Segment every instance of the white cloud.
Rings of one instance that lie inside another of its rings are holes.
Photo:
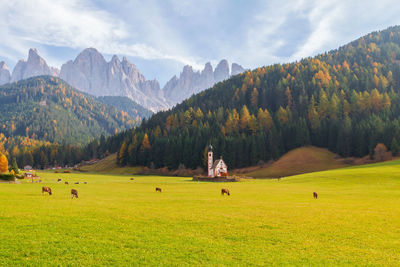
[[[132,42],[132,37],[134,33],[128,31],[128,27],[125,22],[117,18],[110,13],[96,7],[88,0],[39,0],[35,1],[25,0],[7,1],[0,2],[0,33],[2,36],[2,44],[0,48],[0,53],[12,55],[26,55],[27,49],[31,46],[36,44],[62,47],[79,48],[94,47],[103,53],[110,54],[123,54],[129,56],[135,56],[147,59],[172,59],[187,64],[196,64],[196,59],[177,53],[169,53],[155,48],[145,43],[136,42]]]
[[[103,53],[124,55],[149,59],[168,59],[185,64],[189,64],[200,70],[207,61],[215,63],[224,58],[251,68],[276,63],[293,61],[335,48],[348,42],[373,30],[383,29],[388,26],[400,23],[400,7],[396,0],[353,0],[293,0],[289,1],[271,0],[250,1],[244,5],[241,1],[217,0],[190,1],[186,0],[150,0],[146,1],[130,0],[99,1],[91,0],[16,0],[12,1],[0,1],[0,35],[2,39],[0,46],[0,56],[14,60],[26,56],[28,48],[36,47],[49,63],[58,65],[62,63],[59,58],[51,58],[49,46],[79,48],[94,47]],[[295,32],[305,33],[297,39],[292,37],[293,27]],[[296,25],[299,20],[305,25]]]

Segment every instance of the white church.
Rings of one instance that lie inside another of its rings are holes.
[[[223,160],[222,157],[222,155],[220,159],[216,160],[213,162],[213,158],[212,145],[210,144],[208,148],[208,177],[216,177],[227,176],[228,173],[227,168],[228,170],[227,166]]]

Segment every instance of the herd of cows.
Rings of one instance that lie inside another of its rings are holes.
[[[44,195],[47,193],[49,194],[47,195],[52,195],[52,191],[50,187],[44,187],[46,186],[42,187],[42,195]],[[222,188],[221,191],[221,195],[226,195],[230,196],[230,192],[229,189],[225,188]],[[75,189],[71,189],[71,194],[72,198],[78,198],[78,191]],[[163,190],[159,187],[155,187],[155,192],[157,192],[161,193],[162,191]],[[318,194],[317,192],[313,192],[313,197],[314,199],[318,199]],[[62,182],[62,179],[58,179],[57,182]],[[134,180],[134,178],[130,178],[130,180]],[[65,184],[69,184],[66,180]],[[75,182],[75,184],[79,184],[79,182]],[[84,184],[87,184],[87,182],[84,182]]]
[[[43,186],[42,189],[42,195],[44,195],[47,193],[48,195],[52,195],[52,191],[50,187]],[[71,189],[71,194],[72,198],[78,198],[78,191],[75,189]],[[227,194],[226,195],[230,196],[230,192],[229,189],[223,188],[221,190],[221,195]],[[157,192],[161,193],[162,191],[163,190],[159,187],[155,187],[155,192]],[[62,179],[58,179],[57,182],[62,182]],[[66,180],[65,183],[65,184],[69,184]],[[134,180],[134,178],[130,178],[130,180]],[[79,184],[79,182],[75,182],[75,184]],[[87,182],[84,182],[84,184],[87,184]]]

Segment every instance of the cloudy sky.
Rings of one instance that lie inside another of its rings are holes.
[[[384,29],[391,26],[400,24],[400,5],[397,0],[286,0],[191,0],[70,0],[0,0],[0,61],[5,60],[12,69],[18,60],[27,57],[29,47],[37,48],[40,55],[46,59],[49,65],[59,67],[67,60],[74,59],[81,50],[88,47],[95,47],[109,60],[113,54],[128,57],[149,79],[157,78],[162,85],[174,74],[178,75],[184,65],[189,64],[200,70],[206,62],[210,62],[215,66],[218,61],[224,58],[231,62],[236,62],[247,68],[292,61],[336,48],[372,31]]]

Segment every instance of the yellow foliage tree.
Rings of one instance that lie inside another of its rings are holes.
[[[142,143],[141,150],[143,153],[145,150],[149,150],[151,147],[148,137],[147,132],[144,136]]]
[[[0,173],[4,173],[8,171],[8,161],[5,155],[3,154],[1,154],[0,157]]]

